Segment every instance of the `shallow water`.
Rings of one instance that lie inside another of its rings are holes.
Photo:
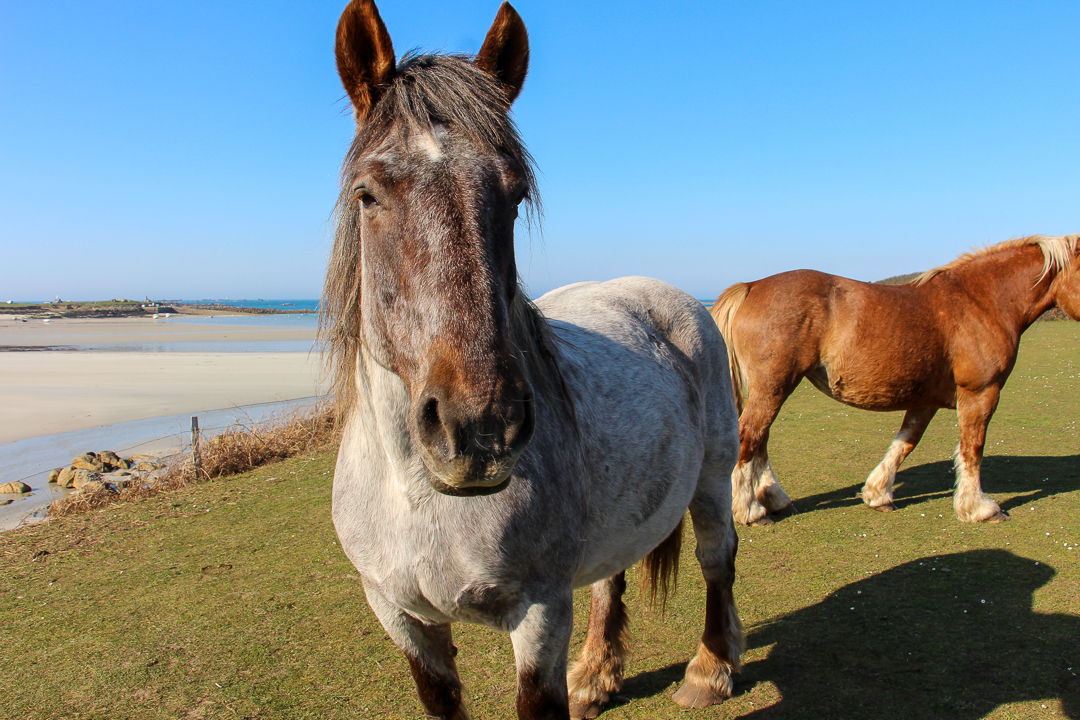
[[[75,344],[60,346],[51,346],[51,350],[102,352],[175,353],[232,353],[237,352],[260,353],[287,352],[309,352],[315,349],[316,342],[304,340],[278,341],[269,340],[261,341],[212,341],[190,342],[174,341],[155,343],[121,343]]]
[[[98,452],[110,450],[125,458],[134,455],[170,456],[180,451],[191,438],[191,417],[198,417],[201,434],[204,440],[239,424],[249,426],[270,420],[283,414],[314,407],[317,397],[294,400],[274,402],[175,415],[120,423],[65,433],[23,440],[0,445],[0,477],[5,482],[20,481],[30,485],[32,492],[21,495],[0,495],[0,501],[12,498],[13,503],[0,507],[0,530],[8,530],[44,519],[49,504],[73,492],[47,483],[48,474],[54,468],[66,466],[74,458],[88,451]]]

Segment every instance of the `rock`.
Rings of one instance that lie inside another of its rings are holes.
[[[0,507],[8,505],[13,503],[14,501],[15,500],[9,498],[7,499],[0,499]]]
[[[104,451],[98,454],[99,459],[106,463],[116,466],[121,462],[121,458],[115,453],[111,451]]]
[[[21,494],[31,492],[32,488],[24,483],[18,481],[14,481],[0,485],[0,494]]]
[[[151,461],[143,460],[136,463],[132,466],[132,470],[145,471],[151,471],[159,469],[163,466],[161,463]]]
[[[82,469],[94,472],[100,472],[104,469],[104,464],[96,454],[97,453],[89,452],[73,459],[71,466],[76,469]]]
[[[56,483],[58,478],[60,474],[64,468],[56,468],[49,472],[47,483]]]
[[[124,489],[132,486],[137,478],[128,470],[118,470],[102,475],[101,480],[106,483],[110,483],[118,489]]]
[[[108,489],[106,485],[99,480],[92,480],[79,487],[80,492],[89,494]]]
[[[101,474],[83,469],[76,469],[72,487],[80,491],[87,485],[96,482],[100,484]]]
[[[77,470],[71,466],[61,469],[56,481],[58,486],[64,488],[72,488]]]

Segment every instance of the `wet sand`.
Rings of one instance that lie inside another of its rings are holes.
[[[321,368],[319,354],[303,352],[123,352],[51,349],[91,345],[106,346],[183,343],[195,344],[245,342],[314,341],[314,329],[266,328],[237,325],[207,326],[155,321],[149,318],[30,320],[24,323],[6,317],[0,320],[0,444],[120,422],[314,396],[320,392]]]

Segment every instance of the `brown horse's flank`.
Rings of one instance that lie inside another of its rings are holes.
[[[873,508],[892,511],[892,485],[898,465],[912,452],[938,408],[957,408],[961,438],[956,457],[957,483],[954,504],[959,519],[967,521],[998,521],[1008,518],[982,490],[979,475],[987,425],[996,408],[999,394],[1014,365],[1022,332],[1055,304],[1076,320],[1080,315],[1080,235],[1052,236],[1037,235],[1005,242],[965,254],[951,263],[925,272],[909,284],[897,286],[874,285],[807,270],[794,271],[727,288],[710,311],[726,339],[736,401],[740,411],[740,457],[733,475],[733,505],[738,523],[768,522],[767,513],[784,509],[791,501],[776,481],[767,455],[768,431],[785,399],[804,377],[824,393],[854,407],[881,411],[906,410],[901,428],[881,464],[869,475],[861,496]]]

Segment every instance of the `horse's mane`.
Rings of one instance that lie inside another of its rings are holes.
[[[1028,246],[1037,246],[1043,254],[1044,263],[1040,281],[1052,270],[1058,272],[1067,271],[1071,266],[1071,260],[1077,249],[1077,245],[1080,234],[1056,236],[1035,235],[1013,239],[968,252],[945,265],[927,270],[908,284],[915,287],[922,286],[941,273],[961,267],[981,258],[1010,249]]]
[[[342,166],[341,189],[335,209],[335,237],[324,285],[319,330],[320,339],[327,348],[327,361],[333,381],[332,388],[339,414],[346,413],[356,400],[356,360],[360,345],[361,315],[361,215],[351,192],[353,177],[362,158],[385,148],[389,140],[403,142],[413,133],[432,132],[434,124],[444,124],[465,133],[485,151],[506,153],[522,168],[529,191],[526,199],[527,219],[540,215],[540,205],[536,189],[534,163],[509,115],[505,91],[498,81],[463,55],[423,55],[409,53],[400,60],[394,77],[357,131]],[[532,383],[550,399],[560,398],[572,412],[572,405],[559,368],[558,340],[541,312],[519,290],[510,309],[511,340],[523,356]]]

